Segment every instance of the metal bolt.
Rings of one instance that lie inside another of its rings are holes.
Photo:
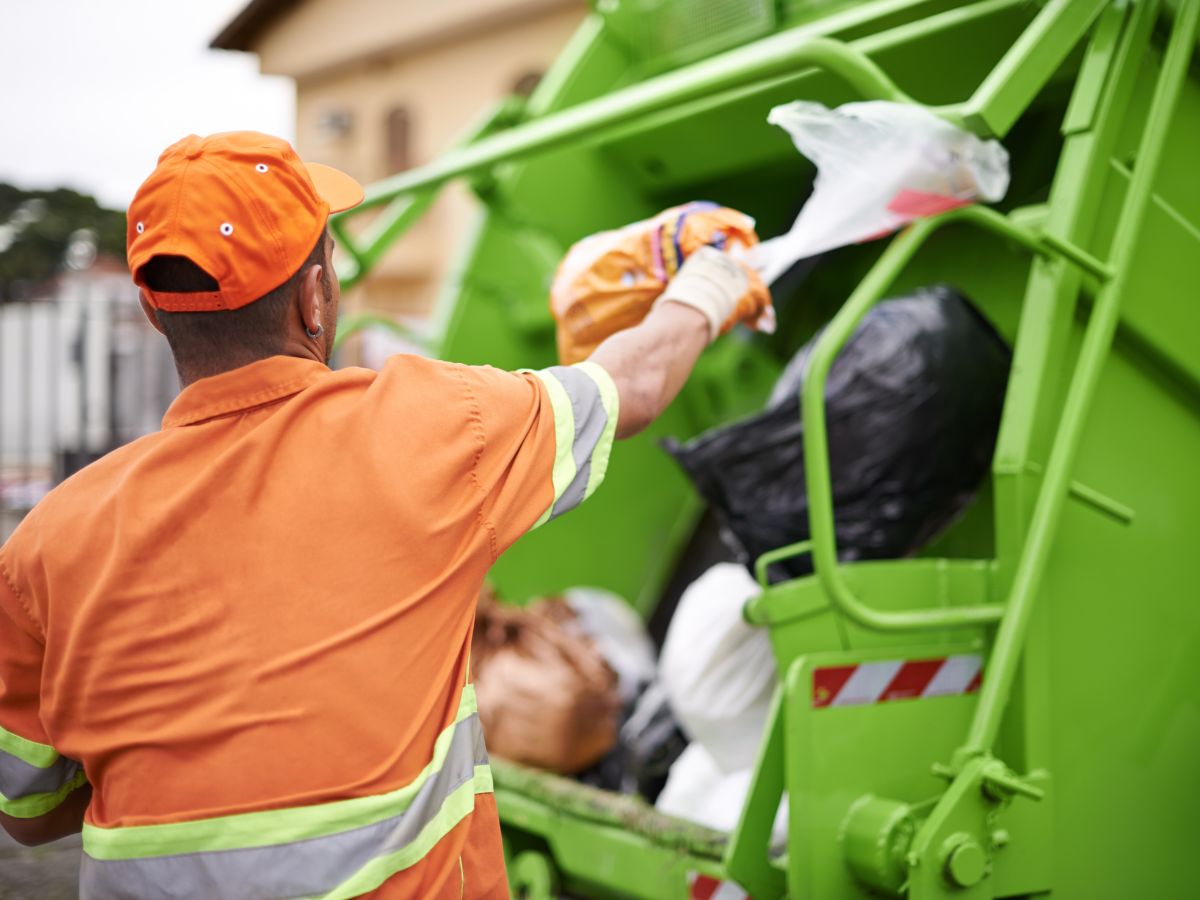
[[[961,887],[971,887],[979,883],[987,874],[988,863],[987,856],[977,842],[967,839],[953,848],[948,855],[946,861],[946,874],[952,884]]]
[[[991,834],[991,842],[993,847],[998,849],[1007,845],[1010,840],[1010,833],[1005,829],[994,829]]]

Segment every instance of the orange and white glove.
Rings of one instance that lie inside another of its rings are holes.
[[[709,320],[711,342],[741,321],[761,331],[773,332],[775,321],[769,291],[755,272],[726,253],[710,246],[697,249],[688,257],[654,304],[676,302],[688,305],[698,310]]]

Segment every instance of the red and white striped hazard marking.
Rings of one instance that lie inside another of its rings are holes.
[[[814,708],[864,705],[906,699],[966,694],[978,691],[982,674],[982,658],[978,655],[959,655],[942,658],[915,660],[897,660],[818,668],[813,672],[813,704]]]
[[[689,872],[688,879],[690,900],[751,900],[750,895],[734,882],[722,880],[711,876],[695,872]]]

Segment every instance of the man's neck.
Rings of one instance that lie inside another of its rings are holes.
[[[193,364],[185,364],[176,358],[175,362],[181,389],[199,380],[228,372],[274,356],[289,356],[316,361],[328,365],[327,361],[320,360],[314,352],[294,352],[298,349],[309,349],[287,347],[277,353],[263,355],[249,354],[234,354],[227,358],[219,361],[205,361]]]

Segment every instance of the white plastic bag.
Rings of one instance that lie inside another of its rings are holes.
[[[745,804],[754,771],[752,767],[732,772],[723,772],[702,745],[694,743],[687,747],[671,767],[667,782],[655,803],[656,808],[663,813],[694,822],[716,830],[728,832],[735,828]],[[782,797],[772,829],[772,836],[777,841],[785,841],[787,834],[787,794]]]
[[[564,598],[576,616],[579,625],[617,675],[619,695],[623,704],[630,704],[646,685],[653,681],[656,671],[655,649],[640,618],[628,604],[618,596],[603,589],[580,587],[564,591]]]
[[[850,103],[831,110],[818,103],[799,101],[772,108],[767,121],[786,129],[796,146],[818,169],[813,191],[789,232],[748,249],[748,259],[768,285],[797,261],[831,249],[884,236],[917,218],[981,200],[994,203],[1004,196],[1009,183],[1008,154],[997,140],[984,141],[918,105],[881,101]]]
[[[761,590],[742,565],[722,562],[710,569],[684,591],[668,630],[660,658],[659,676],[681,728],[694,742],[701,744],[724,773],[753,768],[763,736],[776,681],[775,666],[766,630],[747,625],[741,614],[745,602]]]

